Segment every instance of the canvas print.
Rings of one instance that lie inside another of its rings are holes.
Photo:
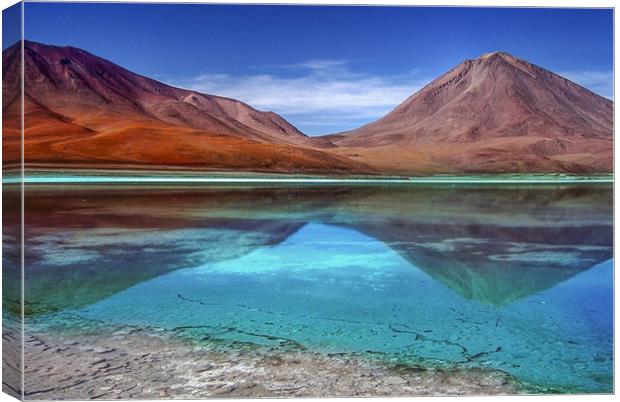
[[[21,400],[147,399],[228,397],[375,396],[613,393],[613,9],[255,5],[24,2],[3,10],[2,92],[3,218],[3,391]]]

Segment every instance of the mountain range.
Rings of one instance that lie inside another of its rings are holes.
[[[558,172],[580,173],[609,172],[613,171],[613,102],[549,71],[503,52],[490,53],[473,60],[467,60],[425,86],[379,120],[351,131],[318,137],[307,136],[277,113],[260,111],[241,101],[174,87],[137,74],[78,48],[51,46],[24,40],[24,79],[25,163],[32,167],[77,168],[188,169],[285,173],[341,174],[422,174],[439,173]],[[5,165],[19,162],[20,151],[21,73],[21,41],[3,51],[3,150]]]

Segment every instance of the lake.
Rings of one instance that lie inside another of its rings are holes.
[[[63,186],[27,185],[25,211],[25,332],[77,341],[88,332],[126,326],[161,331],[162,335],[232,354],[248,348],[273,355],[305,351],[422,370],[487,370],[505,372],[527,392],[582,392],[608,393],[613,392],[613,193],[611,184],[462,185],[414,185],[405,183],[352,185],[327,184],[274,186],[266,185],[141,186],[77,185]],[[16,310],[17,293],[5,286],[5,304]],[[18,211],[4,210],[9,224],[17,225]]]

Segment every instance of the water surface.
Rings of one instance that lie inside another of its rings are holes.
[[[268,345],[278,354],[297,347],[324,353],[340,353],[413,366],[486,368],[504,370],[536,390],[570,392],[612,392],[612,295],[612,189],[609,185],[549,186],[416,186],[406,185],[281,187],[135,188],[91,187],[69,188],[29,187],[26,197],[26,330],[72,332],[76,319],[108,325],[131,325],[162,328],[209,345]]]

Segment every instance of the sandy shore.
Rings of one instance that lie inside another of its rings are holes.
[[[500,372],[491,372],[472,369],[460,370],[428,370],[388,366],[375,362],[341,355],[332,356],[304,351],[291,351],[284,353],[271,349],[239,348],[229,352],[207,347],[199,347],[186,341],[171,339],[167,333],[133,328],[125,328],[108,335],[96,334],[66,337],[59,335],[28,333],[25,340],[25,399],[120,399],[136,398],[149,399],[164,398],[247,397],[269,396],[276,397],[301,396],[380,396],[513,394],[519,392],[519,388],[509,376]]]
[[[13,316],[3,314],[2,323],[2,391],[14,397],[19,399],[21,392],[22,370],[21,359],[22,355],[21,350],[21,322]]]

